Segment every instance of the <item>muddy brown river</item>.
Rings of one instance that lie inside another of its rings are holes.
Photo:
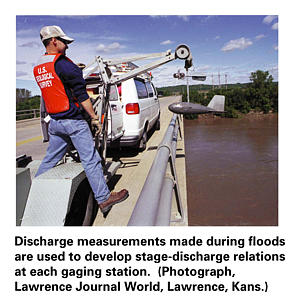
[[[278,118],[276,113],[268,115],[239,119],[214,119],[184,120],[187,185],[188,211],[189,215],[189,226],[263,226],[278,225]]]

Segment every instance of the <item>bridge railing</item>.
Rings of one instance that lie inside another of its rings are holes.
[[[20,120],[29,119],[40,117],[40,109],[30,109],[26,110],[20,110],[16,111],[16,120]]]
[[[174,114],[166,131],[165,136],[158,147],[156,155],[149,172],[130,219],[127,226],[169,226],[171,221],[171,213],[173,193],[174,191],[178,210],[181,217],[178,221],[182,221],[184,217],[184,213],[180,195],[175,164],[178,132],[181,135],[179,116],[180,115]]]

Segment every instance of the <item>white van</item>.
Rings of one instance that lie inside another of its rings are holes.
[[[148,131],[154,127],[156,130],[160,130],[160,107],[157,92],[153,84],[149,78],[144,76],[133,78],[123,82],[118,87],[119,92],[122,105],[123,117],[123,127],[124,131],[123,135],[120,139],[120,146],[127,147],[136,147],[142,151],[146,149],[147,137]]]
[[[117,86],[115,85],[111,86],[110,93],[110,107],[108,125],[108,146],[132,147],[137,148],[142,151],[146,149],[147,138],[147,134],[150,129],[154,127],[156,130],[160,130],[160,107],[157,92],[149,76],[142,75],[125,81]],[[95,74],[93,74],[93,80],[88,80],[87,90],[91,98],[96,98],[99,94],[99,89],[95,80]]]

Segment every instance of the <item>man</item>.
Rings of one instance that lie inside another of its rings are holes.
[[[100,156],[94,146],[93,139],[88,123],[84,119],[80,108],[82,107],[88,113],[91,118],[91,124],[98,124],[98,118],[93,109],[92,104],[86,91],[86,84],[83,78],[81,69],[65,56],[66,49],[73,39],[67,36],[59,26],[46,26],[41,29],[40,34],[41,39],[46,49],[46,53],[40,58],[38,63],[34,68],[34,76],[41,90],[45,105],[47,111],[51,117],[49,127],[49,144],[46,155],[43,160],[37,172],[36,177],[52,168],[62,159],[66,152],[69,144],[72,143],[78,152],[84,169],[96,199],[100,208],[103,213],[107,212],[115,204],[124,201],[128,196],[128,191],[124,189],[119,192],[114,192],[110,193],[105,181],[102,168]]]

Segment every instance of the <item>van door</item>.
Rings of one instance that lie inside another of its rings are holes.
[[[152,108],[150,100],[150,98],[148,98],[148,94],[144,79],[136,78],[135,77],[134,82],[136,87],[140,109],[140,129],[142,130],[146,122],[146,121],[150,121],[150,116],[152,116]],[[150,122],[149,124],[150,127]]]
[[[108,138],[112,141],[117,139],[123,135],[123,117],[122,104],[119,97],[118,90],[116,85],[112,85],[110,89],[109,101],[110,109],[110,117],[108,121]]]
[[[150,122],[152,126],[155,122],[156,118],[158,114],[158,103],[157,98],[153,89],[150,82],[148,81],[145,82],[148,94],[148,98],[150,99],[151,109],[151,115]]]
[[[160,113],[160,105],[158,95],[158,93],[153,83],[151,81],[151,85],[153,89],[154,93],[154,98],[156,106],[155,107],[155,116],[157,117]]]

